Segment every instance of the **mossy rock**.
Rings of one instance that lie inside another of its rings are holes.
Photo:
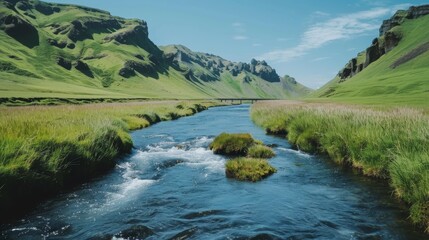
[[[246,133],[237,133],[233,134],[223,133],[216,137],[209,147],[215,154],[219,154],[235,156],[245,156],[247,153],[249,148],[254,145],[255,141],[250,134]]]
[[[242,157],[234,159],[228,161],[225,166],[225,172],[227,177],[236,179],[242,181],[250,181],[254,182],[259,181],[271,175],[278,171],[270,165],[266,159],[250,158],[245,158]]]

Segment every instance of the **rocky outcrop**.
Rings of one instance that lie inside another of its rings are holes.
[[[149,77],[158,78],[158,75],[157,70],[153,65],[144,63],[145,62],[140,62],[131,60],[127,60],[124,64],[123,68],[120,69],[119,74],[121,76],[127,78],[131,77],[136,75],[136,71],[137,72],[144,76]]]
[[[58,24],[54,24],[50,25],[51,29],[54,34],[59,35],[57,34],[65,35],[74,42],[81,41],[88,39],[93,39],[91,34],[105,32],[110,32],[113,30],[121,28],[121,25],[118,20],[113,18],[109,19],[105,19],[89,18],[80,18],[71,22],[71,23],[63,25]]]
[[[413,6],[411,7],[407,10],[400,10],[395,13],[391,18],[383,21],[383,23],[380,28],[380,36],[384,35],[393,28],[402,24],[405,19],[415,19],[429,14],[429,5],[423,5],[419,6]]]
[[[49,4],[42,2],[38,2],[40,1],[36,2],[34,6],[36,10],[45,15],[51,15],[55,13],[60,12],[60,8],[58,7],[53,6],[50,4]]]
[[[74,65],[75,69],[79,71],[87,76],[91,78],[94,78],[94,76],[91,70],[88,65],[84,62],[80,60],[78,60]]]
[[[32,48],[39,45],[39,35],[37,29],[31,24],[24,19],[17,15],[11,15],[0,16],[0,29],[13,38],[17,41],[29,48]]]
[[[178,71],[182,71],[187,79],[199,79],[203,81],[215,81],[219,79],[221,74],[228,71],[232,76],[236,77],[244,73],[250,73],[259,77],[269,82],[279,82],[280,78],[276,71],[265,62],[252,59],[250,63],[237,62],[239,63],[229,61],[215,55],[195,52],[181,45],[174,45],[165,47],[164,58],[168,63],[173,65]],[[199,71],[189,71],[189,67],[194,63],[207,70],[204,74]],[[243,80],[246,82],[250,82],[251,78],[245,75]]]
[[[374,38],[372,45],[368,48],[366,50],[366,58],[365,62],[364,67],[366,67],[373,62],[379,59],[384,53],[384,48],[382,48],[380,47],[378,38],[376,38],[375,40]]]
[[[72,66],[72,65],[71,61],[65,59],[61,57],[58,57],[56,62],[57,62],[58,65],[68,70],[71,70]]]
[[[379,36],[383,36],[385,33],[389,31],[393,28],[402,24],[408,14],[408,11],[404,10],[400,10],[396,12],[390,19],[384,20],[380,28],[379,32]]]
[[[380,28],[379,33],[380,34],[378,38],[374,39],[370,47],[367,48],[365,52],[365,61],[356,64],[353,58],[341,71],[340,71],[338,75],[342,82],[348,78],[352,77],[361,71],[372,63],[378,60],[380,57],[389,52],[397,46],[402,39],[402,35],[400,27],[403,22],[408,19],[415,19],[429,14],[429,5],[423,5],[421,6],[411,7],[407,10],[400,10],[395,13],[390,19],[384,20]]]
[[[257,61],[254,59],[252,59],[251,64],[251,70],[250,72],[258,76],[267,81],[272,82],[278,82],[280,81],[280,77],[279,76],[276,72],[275,69],[271,68],[265,61]]]
[[[53,39],[49,39],[47,40],[50,45],[53,46],[57,47],[61,49],[65,48],[67,46],[67,42],[58,42],[57,40]]]
[[[16,3],[15,7],[18,9],[23,10],[21,11],[26,11],[31,9],[34,7],[31,5],[26,1],[20,1]]]
[[[429,5],[423,5],[419,6],[413,6],[409,8],[407,16],[408,19],[415,19],[429,14]]]
[[[141,20],[139,25],[137,25],[133,26],[126,29],[122,29],[107,36],[104,39],[105,42],[109,42],[114,40],[122,44],[133,44],[137,43],[142,40],[148,38],[148,31],[146,23],[142,21]]]

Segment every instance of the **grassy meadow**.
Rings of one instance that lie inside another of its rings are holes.
[[[8,217],[18,215],[28,209],[42,199],[113,168],[119,156],[130,152],[133,144],[128,131],[143,128],[160,121],[176,119],[180,117],[194,114],[216,104],[212,102],[192,102],[164,101],[160,102],[111,103],[78,105],[10,107],[0,107],[0,171],[0,222],[8,220]]]
[[[360,170],[364,175],[388,180],[395,195],[400,199],[410,204],[410,217],[413,222],[424,226],[428,232],[429,230],[429,115],[422,110],[407,108],[377,108],[366,106],[331,104],[333,103],[306,103],[286,101],[257,102],[252,108],[251,115],[253,121],[267,130],[266,132],[285,135],[292,145],[298,149],[309,152],[326,154],[337,163],[348,165]]]

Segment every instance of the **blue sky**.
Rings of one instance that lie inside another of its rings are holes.
[[[360,51],[365,49],[378,34],[378,29],[384,19],[388,18],[398,9],[405,9],[412,5],[420,5],[426,2],[418,0],[356,0],[352,1],[338,0],[301,0],[297,1],[283,0],[256,1],[252,0],[139,0],[104,1],[72,0],[54,0],[50,2],[79,4],[109,11],[113,15],[129,18],[138,18],[147,21],[149,26],[149,36],[157,45],[180,44],[184,45],[195,51],[205,52],[215,54],[232,61],[250,62],[252,58],[263,59],[276,69],[280,76],[287,74],[294,77],[300,82],[312,88],[317,88],[333,78],[346,63]]]

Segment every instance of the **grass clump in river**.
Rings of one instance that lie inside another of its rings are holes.
[[[209,147],[216,154],[228,155],[239,156],[245,156],[249,148],[250,147],[255,144],[255,141],[251,135],[247,133],[236,133],[234,134],[222,133],[216,137]]]
[[[269,164],[267,160],[265,159],[249,158],[241,157],[239,158],[232,159],[227,162],[225,166],[226,170],[225,170],[227,178],[234,178],[238,180],[245,181],[250,181],[255,182],[260,180],[276,172],[277,170]]]
[[[253,121],[257,124],[267,129],[267,132],[282,132],[296,148],[309,152],[326,154],[337,163],[349,165],[360,170],[365,175],[386,179],[390,182],[396,196],[410,204],[410,216],[413,222],[423,224],[429,232],[429,116],[423,110],[400,108],[381,109],[335,104],[295,103],[276,101],[278,102],[264,102],[253,105],[251,113]]]
[[[77,184],[114,167],[116,159],[122,154],[130,152],[133,144],[128,131],[143,128],[160,121],[175,119],[181,116],[188,116],[214,105],[214,103],[178,102],[170,101],[168,102],[142,102],[80,105],[11,107],[0,107],[0,213],[0,222],[7,221],[12,216],[16,216],[23,212],[45,197]]]
[[[271,158],[275,156],[275,155],[274,151],[270,147],[259,144],[255,144],[248,149],[247,157],[254,158],[262,158],[266,159],[267,158]]]
[[[271,158],[275,156],[274,152],[271,148],[264,146],[262,142],[254,139],[249,133],[238,133],[232,134],[226,133],[222,133],[216,137],[209,147],[216,154],[220,154],[230,156],[236,156],[237,158],[230,160],[228,160],[225,166],[225,172],[227,177],[243,181],[258,181],[276,172],[277,170],[269,164],[266,158]]]

